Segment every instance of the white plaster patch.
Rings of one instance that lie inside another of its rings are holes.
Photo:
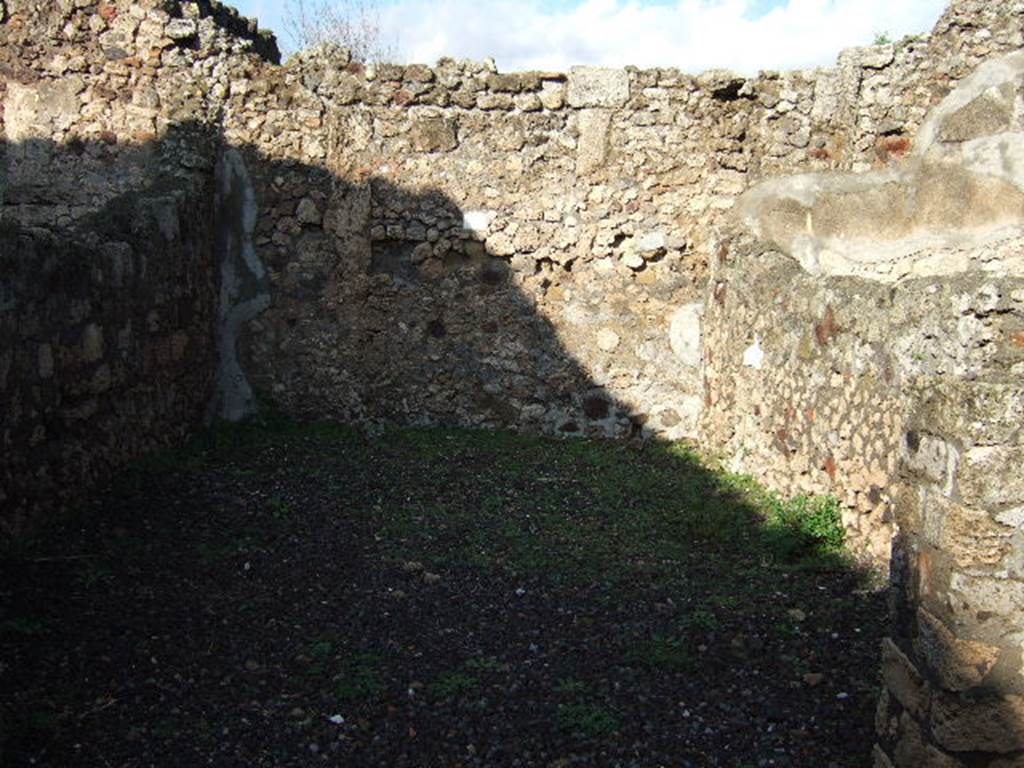
[[[704,303],[698,302],[682,306],[672,316],[669,333],[670,346],[678,359],[685,365],[696,367],[700,366],[702,359],[702,320],[704,312]]]
[[[761,346],[761,340],[759,336],[755,336],[754,344],[746,349],[743,356],[743,365],[755,369],[760,370],[763,366],[765,355],[764,351]]]
[[[463,229],[478,235],[485,235],[498,214],[492,210],[471,210],[463,212]]]

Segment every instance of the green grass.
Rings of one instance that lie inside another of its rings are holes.
[[[559,681],[553,690],[558,694],[575,695],[582,694],[588,692],[589,686],[585,682],[571,678],[566,678]]]
[[[692,672],[695,667],[696,661],[687,641],[680,638],[655,635],[649,639],[638,643],[633,643],[626,657],[632,662],[671,672]]]
[[[846,535],[842,523],[839,501],[832,497],[816,497],[800,496],[787,500],[770,493],[765,502],[765,520],[764,531],[768,550],[783,562],[805,564],[827,564],[830,559],[840,558],[844,554]]]
[[[620,729],[622,725],[619,719],[611,711],[604,707],[596,704],[579,702],[568,704],[559,705],[557,716],[560,726],[569,731],[580,732],[588,736],[595,737],[609,734]]]
[[[160,453],[139,463],[149,471],[194,472],[214,463],[251,472],[243,460],[261,446],[282,446],[289,456],[307,456],[292,469],[283,461],[273,472],[292,472],[309,487],[334,493],[330,473],[312,457],[314,449],[336,454],[380,477],[394,477],[394,482],[382,487],[377,501],[345,512],[371,521],[390,558],[444,565],[459,562],[562,582],[601,580],[610,585],[629,583],[638,579],[665,587],[675,584],[692,563],[727,556],[768,569],[809,568],[833,569],[847,566],[839,504],[835,499],[800,496],[788,500],[763,488],[750,478],[721,471],[687,443],[650,443],[643,446],[581,439],[563,440],[499,432],[442,428],[401,429],[385,433],[372,442],[353,429],[327,424],[295,424],[268,407],[259,418],[240,424],[217,424],[179,451]],[[269,517],[288,526],[301,525],[293,498],[272,494],[262,505]],[[229,554],[220,547],[205,544],[199,558],[210,565]],[[715,616],[691,616],[695,629],[714,630]],[[731,590],[743,575],[737,570],[726,587]]]
[[[27,638],[38,637],[44,637],[47,633],[47,625],[42,621],[34,619],[20,618],[13,618],[0,622],[0,634],[5,634],[16,635]]]
[[[372,654],[361,654],[345,659],[342,663],[342,669],[337,678],[335,693],[340,702],[352,702],[376,698],[384,691],[385,687],[381,671],[382,661],[380,657]]]
[[[430,693],[439,698],[451,698],[477,690],[480,685],[478,678],[459,671],[453,671],[442,674],[429,687]]]

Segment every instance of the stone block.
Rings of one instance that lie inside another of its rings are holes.
[[[1024,463],[1024,446],[986,446],[969,449],[964,454],[959,473],[959,493],[967,504],[988,508],[1023,504],[1024,500],[1024,474],[1020,471]]]
[[[876,744],[873,750],[873,768],[894,768],[892,761],[880,746]]]
[[[105,346],[103,330],[97,324],[90,324],[85,328],[82,338],[82,360],[86,363],[93,363],[98,361],[103,358],[105,351]]]
[[[566,88],[565,84],[558,82],[545,81],[538,95],[538,97],[544,109],[551,110],[557,110],[565,107],[566,92]]]
[[[607,108],[621,108],[628,102],[630,95],[629,75],[626,70],[587,66],[571,67],[568,80],[568,102],[571,107],[580,108],[602,107]]]
[[[1014,113],[1015,90],[1010,83],[1005,83],[1000,86],[990,88],[964,106],[946,117],[942,122],[938,130],[938,139],[943,142],[962,142],[1003,132],[1009,129]]]
[[[882,668],[883,678],[890,693],[905,709],[918,716],[927,709],[928,689],[916,667],[891,639],[885,638],[882,647]]]
[[[183,42],[194,38],[198,33],[198,26],[195,20],[187,19],[174,19],[168,23],[165,29],[165,33],[168,38],[177,42]]]
[[[693,367],[700,367],[702,360],[703,349],[702,340],[702,324],[704,312],[704,302],[697,302],[684,305],[673,314],[670,322],[669,337],[671,349],[679,361],[685,365]]]
[[[1000,648],[983,643],[957,638],[943,622],[924,608],[918,608],[918,636],[915,642],[917,652],[935,674],[943,688],[953,691],[963,691],[980,684],[999,658]]]
[[[1010,445],[1023,439],[1020,426],[1024,418],[1024,385],[1017,376],[970,381],[952,378],[930,382],[927,392],[917,410],[916,420],[936,434],[955,435],[966,443],[974,445]]]
[[[1014,528],[996,522],[990,513],[960,504],[934,491],[922,489],[920,498],[922,527],[922,533],[929,544],[949,554],[961,568],[995,567],[999,565],[1013,549],[1012,539]]]
[[[458,145],[457,131],[455,121],[439,117],[430,117],[415,121],[410,130],[410,139],[414,150],[418,152],[428,152],[449,151],[455,149]]]
[[[1024,698],[1016,695],[994,696],[979,698],[953,694],[946,694],[934,697],[931,715],[932,733],[941,746],[953,752],[985,752],[1005,754],[1024,750]]]
[[[966,626],[985,627],[989,625],[1000,627],[1004,632],[1019,631],[1024,621],[1024,583],[1008,579],[954,572],[950,581],[950,605],[955,621]]]
[[[611,119],[611,113],[606,110],[589,109],[580,112],[578,118],[578,125],[579,135],[577,149],[576,172],[580,175],[586,175],[600,168],[605,164],[608,153],[608,144]]]
[[[964,768],[963,763],[952,755],[945,752],[926,742],[919,724],[909,714],[904,713],[900,720],[899,735],[894,751],[895,765],[908,768]]]
[[[932,435],[909,431],[905,437],[903,462],[906,470],[921,477],[926,480],[937,485],[948,495],[952,494],[960,459],[959,453],[955,446],[943,439]]]

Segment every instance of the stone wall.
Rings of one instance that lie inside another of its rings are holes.
[[[82,504],[91,489],[130,459],[175,443],[197,427],[206,409],[213,362],[212,319],[215,306],[210,209],[182,188],[167,188],[114,201],[90,222],[89,233],[23,228],[7,222],[0,223],[0,395],[4,404],[0,433],[0,533],[5,537],[22,529],[28,520],[65,504]]]
[[[836,67],[744,78],[725,72],[577,68],[568,73],[498,73],[491,64],[443,60],[435,66],[360,65],[341,50],[322,49],[279,66],[274,41],[213,0],[0,0],[0,505],[0,529],[11,533],[32,515],[80,498],[99,479],[141,452],[181,438],[205,413],[235,419],[250,413],[260,390],[297,415],[329,416],[374,427],[394,423],[442,423],[609,436],[693,437],[782,490],[838,494],[855,544],[883,560],[894,532],[895,629],[885,651],[886,693],[880,707],[877,765],[1010,766],[1022,763],[1021,597],[1019,443],[1024,328],[1022,55],[1024,5],[956,0],[929,37],[844,52]]]
[[[375,426],[391,423],[444,423],[617,436],[700,437],[702,428],[732,447],[726,426],[705,413],[702,315],[716,235],[738,195],[762,179],[791,172],[890,169],[911,153],[927,112],[982,60],[1022,45],[1021,8],[964,0],[953,4],[930,37],[844,52],[837,67],[743,78],[723,71],[694,76],[665,68],[499,74],[491,64],[443,60],[435,66],[363,66],[340,50],[322,49],[278,66],[269,39],[216,3],[8,0],[0,35],[0,95],[7,152],[1,217],[25,227],[74,227],[115,198],[144,189],[154,174],[177,176],[207,171],[214,160],[175,126],[195,125],[239,152],[256,206],[250,267],[260,274],[267,308],[250,322],[237,322],[225,349],[237,355],[241,397],[255,385],[294,413],[326,415]],[[839,461],[833,471],[799,470],[801,488],[843,494],[877,552],[888,530],[876,490],[888,464]],[[768,460],[749,468],[789,490],[789,465]],[[892,445],[898,429],[877,440]]]
[[[177,120],[147,101],[147,84],[161,77],[196,79],[191,65],[202,52],[186,54],[170,37],[162,42],[167,66],[119,47],[126,28],[150,22],[135,3],[119,26],[111,4],[30,3],[7,0],[0,25],[0,475],[0,540],[26,529],[28,523],[63,506],[81,504],[93,488],[134,457],[179,442],[199,426],[208,407],[216,357],[215,330],[217,295],[214,172],[221,141],[196,112]],[[241,52],[251,45],[214,25],[214,38]],[[198,29],[210,26],[210,17],[190,20]],[[166,26],[191,22],[166,16]]]
[[[1024,155],[1024,54],[1017,52],[982,64],[931,112],[908,159],[890,170],[858,175],[798,176],[768,181],[744,196],[736,207],[739,230],[724,244],[713,275],[705,354],[709,385],[708,438],[729,446],[744,461],[778,474],[774,481],[812,487],[827,479],[845,490],[851,509],[862,508],[861,493],[898,532],[892,549],[893,636],[882,649],[886,692],[879,705],[875,766],[1012,766],[1024,761],[1024,673],[1020,643],[1024,628],[1024,541],[1021,530],[1024,488],[1018,480],[1024,363],[1024,208],[1020,205],[1024,174],[1015,159]]]

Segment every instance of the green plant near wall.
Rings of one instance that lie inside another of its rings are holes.
[[[846,535],[842,522],[840,502],[833,496],[818,497],[800,496],[789,499],[784,499],[774,494],[768,494],[764,501],[766,541],[769,551],[782,562],[794,563],[805,562],[821,562],[843,557]]]

